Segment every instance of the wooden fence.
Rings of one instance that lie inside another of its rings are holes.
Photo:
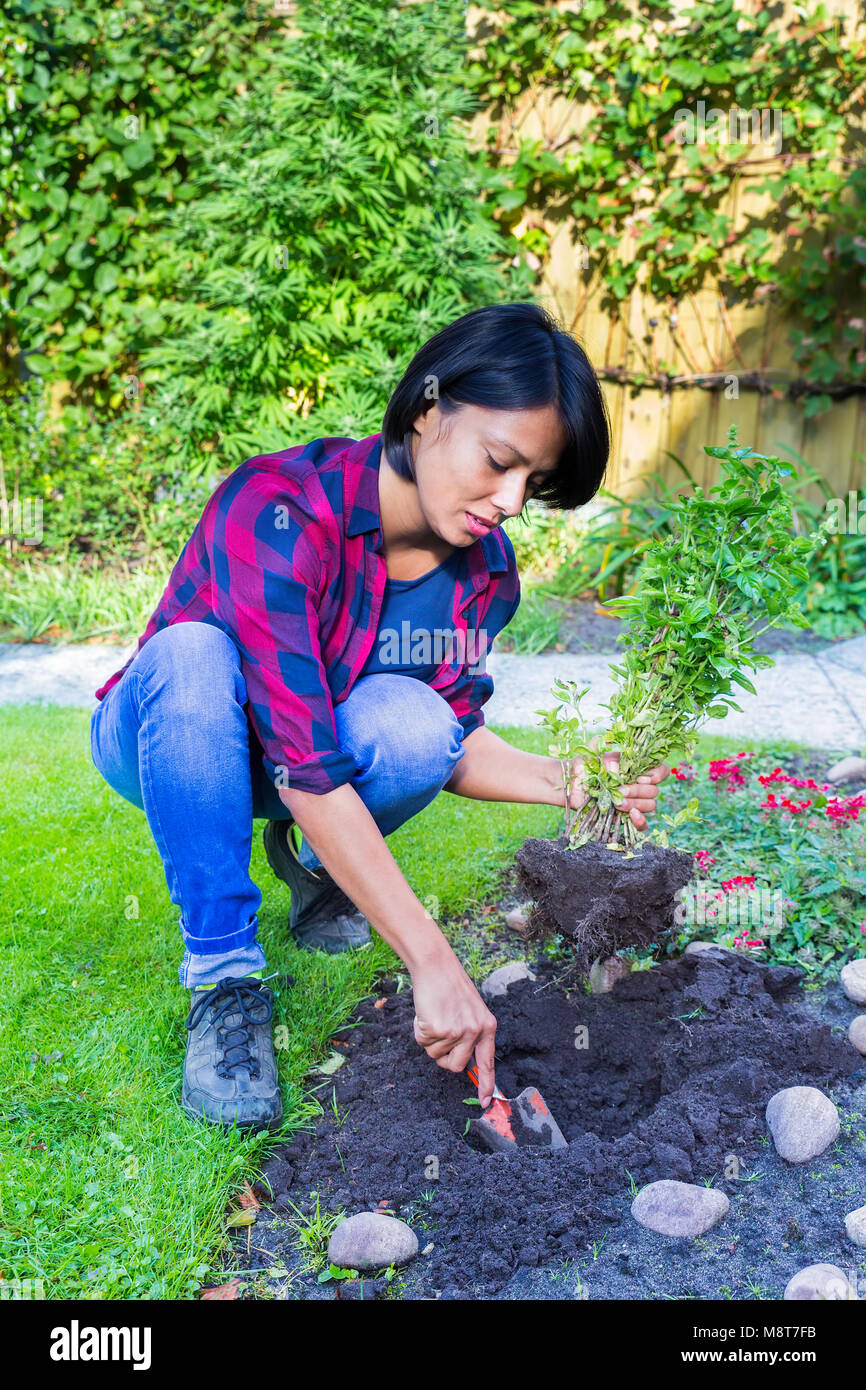
[[[607,486],[628,495],[640,488],[640,475],[656,468],[670,483],[683,477],[667,454],[678,456],[701,485],[709,486],[716,480],[718,463],[703,453],[703,444],[724,444],[730,424],[736,424],[739,442],[785,457],[786,445],[819,470],[839,498],[866,485],[866,394],[860,392],[834,402],[829,412],[806,419],[802,402],[760,390],[757,382],[770,380],[777,391],[802,374],[790,351],[789,333],[803,324],[771,305],[725,307],[711,275],[700,292],[679,301],[673,326],[669,308],[638,287],[613,316],[601,307],[604,285],[591,263],[585,267],[573,235],[573,221],[531,214],[532,224],[543,226],[551,240],[549,258],[542,270],[539,299],[582,343],[593,365],[601,372],[615,438]],[[567,136],[580,137],[591,109],[541,90],[527,89],[499,124],[498,146],[507,159],[522,138],[560,146]],[[754,144],[746,167],[733,180],[724,210],[738,229],[769,210],[770,195],[756,193],[754,185],[782,168],[771,139]],[[649,384],[636,389],[627,379],[634,373],[656,375],[659,362],[675,364],[677,377],[736,378],[718,390],[687,383],[667,389]],[[832,9],[845,19],[849,34],[865,34],[859,0],[838,0]],[[487,129],[500,118],[492,111],[477,112],[469,127],[472,144],[483,148]],[[488,12],[469,6],[466,28],[471,36]],[[740,0],[744,13],[752,13],[763,0]],[[627,236],[619,252],[624,260],[634,259]],[[581,0],[558,0],[560,9],[577,9]]]

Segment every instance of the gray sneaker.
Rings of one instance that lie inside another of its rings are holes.
[[[259,1129],[279,1127],[283,1111],[272,1039],[273,994],[255,977],[226,977],[212,988],[191,991],[191,1007],[186,1023],[188,1036],[183,1075],[182,1108],[189,1114],[230,1128],[236,1122],[238,1128]]]
[[[270,820],[262,833],[268,861],[275,875],[291,888],[289,928],[297,944],[306,950],[323,949],[331,954],[366,946],[371,940],[369,922],[322,867],[312,872],[299,863],[290,832],[292,820]]]

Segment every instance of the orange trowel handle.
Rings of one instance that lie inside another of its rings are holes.
[[[477,1067],[473,1064],[466,1069],[466,1073],[472,1081],[476,1088],[478,1088],[478,1072]],[[507,1099],[498,1086],[494,1085],[492,1096],[496,1099],[504,1100]]]

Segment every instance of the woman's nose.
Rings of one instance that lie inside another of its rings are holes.
[[[492,504],[499,513],[507,516],[518,515],[523,507],[526,487],[525,480],[516,473],[503,480],[492,500]]]

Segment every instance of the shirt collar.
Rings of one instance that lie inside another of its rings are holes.
[[[380,432],[355,443],[346,452],[344,467],[348,474],[345,494],[351,501],[346,520],[345,532],[348,537],[369,532],[376,532],[372,549],[380,551],[383,543],[378,494],[378,477],[382,451],[382,436]],[[468,563],[468,572],[473,588],[481,588],[488,575],[507,571],[508,565],[504,547],[495,530],[483,537],[479,537],[465,552]]]

